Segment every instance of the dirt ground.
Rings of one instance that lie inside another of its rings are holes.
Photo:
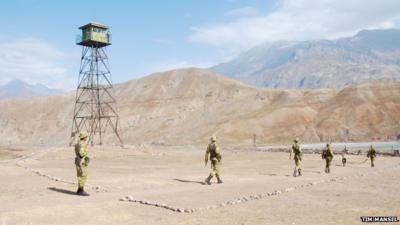
[[[347,156],[348,162],[347,167],[342,167],[340,155],[335,157],[330,175],[324,173],[324,161],[316,154],[305,154],[303,161],[303,177],[292,177],[294,162],[288,158],[288,154],[245,150],[223,149],[223,161],[221,167],[223,185],[214,183],[210,186],[201,184],[209,173],[210,167],[204,165],[204,148],[190,147],[161,148],[157,147],[122,149],[111,147],[89,149],[91,158],[87,189],[91,197],[80,197],[75,195],[76,183],[73,148],[46,149],[30,148],[19,150],[0,149],[0,225],[20,224],[24,225],[37,224],[41,225],[102,224],[106,225],[115,224],[171,224],[175,225],[186,224],[218,225],[245,224],[285,224],[294,225],[361,224],[360,216],[396,216],[400,219],[400,197],[399,193],[400,167],[400,157],[377,157],[375,168],[371,168],[365,156]],[[177,212],[170,209],[179,209],[186,212]]]

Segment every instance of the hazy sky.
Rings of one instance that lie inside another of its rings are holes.
[[[227,60],[249,48],[267,41],[290,40],[331,39],[354,34],[361,29],[386,28],[400,28],[400,0],[235,0],[137,0],[133,1],[79,0],[1,0],[0,8],[0,84],[16,79],[24,80],[30,83],[42,83],[51,87],[69,90],[76,86],[81,48],[75,44],[76,35],[80,33],[78,27],[91,21],[97,21],[111,26],[113,44],[108,47],[112,74],[114,82],[120,82],[136,78],[154,72],[177,68],[194,66],[199,67],[208,67]]]

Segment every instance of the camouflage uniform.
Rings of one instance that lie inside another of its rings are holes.
[[[374,146],[370,145],[370,148],[367,153],[367,157],[370,158],[371,162],[371,167],[372,167],[376,166],[374,165],[374,161],[376,156],[376,150],[372,147]]]
[[[302,175],[301,170],[302,152],[301,147],[298,142],[299,142],[299,140],[297,137],[294,141],[294,143],[292,146],[290,153],[290,159],[293,152],[294,154],[295,167],[293,175],[295,178],[297,175],[300,176]]]
[[[79,137],[79,141],[75,146],[75,155],[76,153],[75,162],[77,172],[78,186],[77,194],[87,196],[88,194],[84,191],[84,187],[87,179],[87,168],[89,163],[89,159],[87,149],[87,135],[83,133],[81,133]]]
[[[220,180],[219,169],[219,165],[221,161],[222,156],[221,156],[219,147],[217,143],[216,142],[216,137],[215,136],[211,137],[211,142],[208,146],[205,155],[205,164],[206,166],[209,158],[211,162],[211,170],[210,175],[206,178],[205,183],[209,185],[211,184],[211,180],[215,175],[216,179],[217,177],[218,183],[223,183],[221,179]]]
[[[322,158],[325,159],[326,163],[325,169],[325,173],[330,173],[330,167],[332,160],[334,156],[333,157],[333,153],[331,149],[330,144],[327,144],[326,149],[323,150],[322,154]]]

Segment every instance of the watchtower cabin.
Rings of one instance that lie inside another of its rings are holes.
[[[78,28],[82,30],[82,34],[78,36],[77,41],[77,45],[81,45],[83,46],[99,48],[111,45],[111,34],[109,30],[109,27],[105,25],[98,23],[92,22]]]

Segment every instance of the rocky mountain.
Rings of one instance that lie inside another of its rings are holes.
[[[51,89],[45,86],[46,85],[38,84],[32,85],[20,80],[14,80],[4,85],[0,86],[0,99],[23,99],[41,96],[45,96],[62,93],[62,91],[60,90],[55,89]]]
[[[126,144],[152,143],[167,144],[206,144],[211,134],[216,134],[223,144],[251,144],[253,136],[256,133],[258,143],[290,143],[296,135],[306,142],[350,140],[377,140],[396,139],[400,133],[400,82],[376,82],[338,89],[294,90],[257,88],[206,70],[191,68],[158,73],[139,79],[115,85],[115,95],[119,103],[118,107],[121,123],[121,134]],[[24,100],[0,100],[0,145],[16,144],[25,145],[67,145],[69,141],[75,93],[71,92],[62,95]],[[117,143],[113,135],[107,135],[108,143]]]
[[[216,72],[221,73],[249,84],[261,87],[280,88],[299,88],[303,89],[312,88],[343,87],[377,80],[384,81],[400,80],[400,30],[390,29],[386,30],[365,30],[361,31],[353,37],[343,38],[336,40],[327,40],[292,42],[282,41],[273,43],[269,43],[255,47],[228,62],[220,64],[211,68],[211,70]]]

